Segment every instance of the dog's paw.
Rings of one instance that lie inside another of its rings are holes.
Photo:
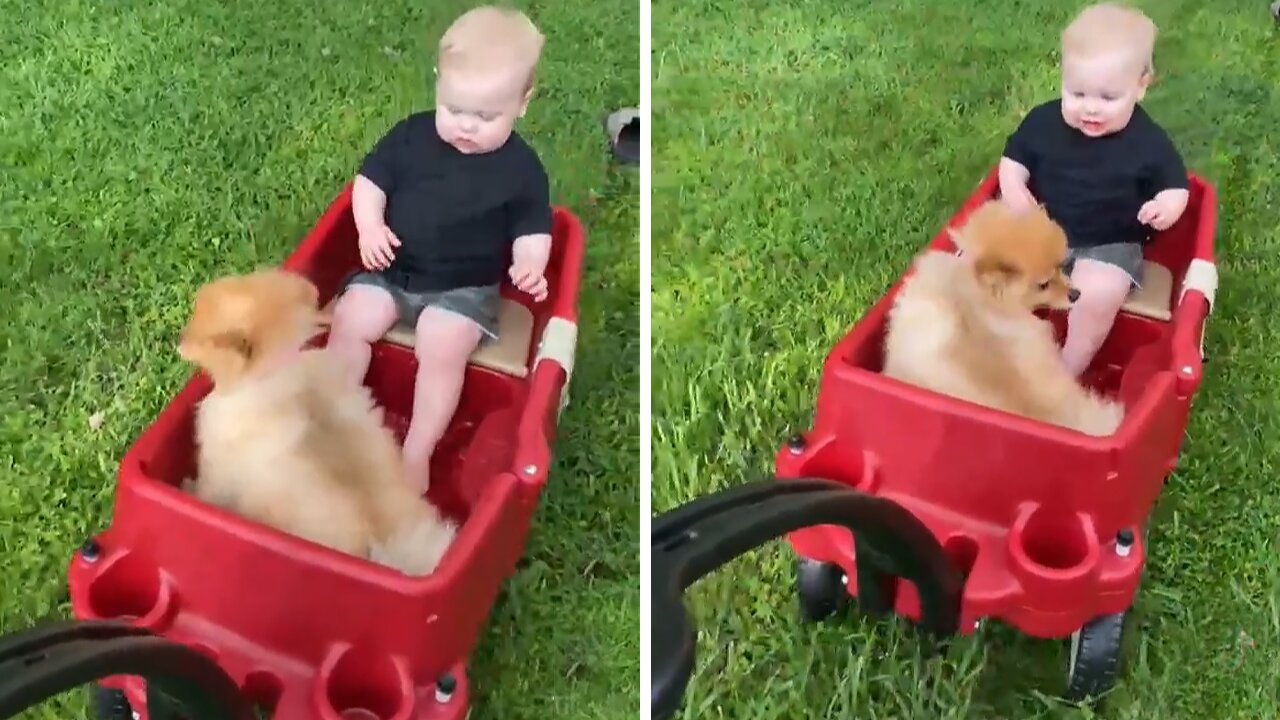
[[[1125,410],[1122,404],[1102,397],[1096,393],[1091,393],[1093,402],[1089,414],[1082,431],[1086,434],[1101,437],[1113,435],[1122,423],[1125,415]]]

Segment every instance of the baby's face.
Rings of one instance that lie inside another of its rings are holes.
[[[1062,66],[1062,113],[1067,124],[1090,137],[1100,137],[1122,130],[1130,121],[1136,105],[1144,97],[1149,77],[1139,64],[1123,52],[1095,57],[1065,57]]]
[[[478,154],[490,152],[499,148],[507,141],[517,120],[524,115],[529,99],[520,73],[500,71],[464,77],[451,73],[441,73],[437,79],[436,96],[436,125],[439,136],[463,154]]]

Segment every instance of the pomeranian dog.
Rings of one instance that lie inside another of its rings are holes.
[[[1111,435],[1123,419],[1123,407],[1085,388],[1063,365],[1051,325],[1033,314],[1038,307],[1067,308],[1078,296],[1062,270],[1068,252],[1065,231],[1041,208],[1020,212],[992,199],[975,210],[959,230],[948,230],[961,254],[927,251],[918,256],[889,313],[883,374],[904,382],[967,401],[1097,436]]]
[[[190,490],[201,500],[300,538],[414,575],[427,575],[436,568],[458,528],[403,480],[400,449],[366,386],[350,381],[324,349],[304,349],[326,322],[317,306],[318,289],[302,276],[281,270],[269,270],[220,278],[200,288],[179,345],[179,356],[201,368],[213,382],[213,390],[200,402],[196,413],[197,477]]]

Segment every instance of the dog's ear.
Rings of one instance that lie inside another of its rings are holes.
[[[202,369],[216,384],[235,379],[244,373],[260,347],[253,334],[256,323],[249,294],[252,289],[251,278],[239,276],[228,276],[211,282],[201,287],[197,293],[188,322],[182,331],[177,353],[184,359]]]
[[[253,346],[248,336],[241,331],[233,330],[219,333],[208,339],[211,345],[217,349],[227,351],[244,357],[246,361],[252,359],[253,353]]]
[[[196,365],[206,372],[215,384],[238,377],[245,369],[253,358],[254,350],[251,340],[242,332],[233,330],[202,336],[185,333],[179,344],[178,351],[182,358]]]
[[[995,297],[1000,298],[1005,290],[1018,274],[1018,269],[1003,259],[987,257],[978,257],[974,263],[974,271],[981,285],[989,291]]]

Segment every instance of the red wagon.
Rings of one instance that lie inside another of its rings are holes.
[[[211,658],[242,696],[276,720],[461,720],[470,707],[465,667],[503,582],[513,573],[547,478],[559,413],[565,405],[576,345],[577,311],[585,232],[570,211],[555,207],[548,297],[540,304],[509,286],[503,288],[499,342],[479,347],[467,369],[460,406],[433,459],[430,499],[461,524],[456,539],[433,574],[418,579],[293,537],[201,503],[178,489],[182,479],[194,473],[194,407],[211,388],[206,376],[196,374],[129,449],[121,462],[112,523],[74,556],[69,569],[70,596],[76,617],[84,621],[120,620]],[[342,278],[359,264],[348,186],[283,266],[311,278],[328,303]],[[408,423],[416,365],[410,331],[398,327],[376,346],[366,381],[401,439]],[[102,680],[98,713],[148,718],[147,693],[141,676],[120,675]]]
[[[654,701],[660,712],[673,712],[692,666],[692,629],[678,604],[684,588],[741,551],[785,534],[798,557],[797,586],[802,616],[812,621],[829,617],[855,597],[864,612],[898,614],[939,635],[969,634],[984,620],[1000,621],[1036,638],[1071,638],[1066,697],[1078,699],[1100,695],[1114,680],[1124,622],[1142,577],[1147,520],[1166,480],[1176,464],[1191,404],[1202,379],[1204,331],[1217,283],[1214,255],[1216,200],[1213,186],[1190,174],[1191,200],[1182,219],[1147,245],[1143,287],[1128,300],[1084,381],[1125,403],[1125,420],[1113,436],[1092,437],[917,388],[880,375],[887,315],[902,284],[900,279],[835,346],[825,361],[812,429],[791,439],[775,457],[777,481],[734,488],[717,497],[699,499],[654,521],[654,610],[672,614],[672,623],[655,618]],[[954,227],[999,190],[994,170],[947,224]],[[929,245],[933,250],[955,250],[944,228]],[[1066,314],[1046,313],[1062,339]]]

